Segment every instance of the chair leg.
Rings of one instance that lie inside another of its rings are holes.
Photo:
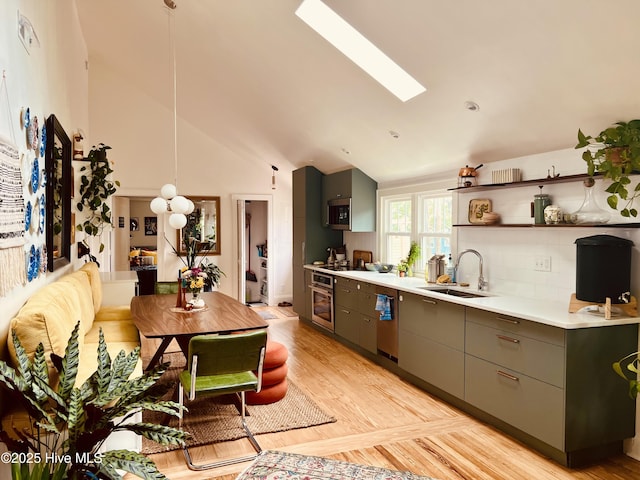
[[[262,452],[262,448],[261,448],[247,424],[245,418],[246,405],[245,400],[245,392],[241,392],[241,420],[243,428],[247,434],[249,440],[257,454],[223,460],[206,464],[194,464],[192,460],[187,446],[183,445],[183,451],[187,465],[190,470],[200,471],[244,462],[254,460],[258,454]]]

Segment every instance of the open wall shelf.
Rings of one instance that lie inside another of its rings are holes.
[[[514,188],[532,186],[545,185],[559,183],[565,183],[583,180],[590,176],[587,174],[577,174],[573,175],[561,176],[549,178],[535,179],[508,183],[490,184],[486,184],[467,187],[458,187],[447,189],[451,191],[455,191],[459,193],[476,191],[491,190],[505,188]]]

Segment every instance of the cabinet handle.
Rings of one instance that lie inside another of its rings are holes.
[[[498,339],[503,340],[516,344],[520,343],[520,341],[521,340],[510,337],[498,334],[496,335]]]
[[[424,299],[423,298],[422,302],[427,303],[433,305],[437,305],[437,302],[432,300]]]
[[[351,293],[351,290],[349,289],[341,288],[341,292],[342,291],[346,293]]]
[[[341,308],[341,312],[345,313],[346,314],[350,314],[350,311],[342,309]]]
[[[370,323],[371,321],[371,319],[366,317],[363,318],[365,322]]]
[[[499,370],[497,370],[497,374],[510,380],[518,382],[519,380],[519,378],[503,371]]]
[[[497,316],[496,319],[501,321],[517,325],[517,324],[521,323],[519,322],[521,321],[512,319],[499,316]]]

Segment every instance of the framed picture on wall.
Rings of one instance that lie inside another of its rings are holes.
[[[145,223],[145,235],[150,236],[156,236],[157,234],[157,217],[144,217]]]
[[[131,218],[130,219],[130,231],[138,231],[139,229],[139,220],[137,217],[133,217]]]

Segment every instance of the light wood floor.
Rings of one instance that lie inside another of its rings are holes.
[[[572,470],[548,460],[515,440],[451,407],[360,356],[293,317],[285,317],[275,308],[265,307],[280,318],[270,320],[269,334],[272,339],[285,344],[289,350],[289,378],[314,399],[320,407],[339,419],[335,423],[304,429],[257,436],[262,448],[326,457],[398,470],[404,470],[444,480],[520,479],[524,480],[569,479],[640,479],[640,463],[626,456],[621,455],[587,468]],[[241,464],[203,472],[192,472],[186,468],[182,451],[149,456],[170,480],[234,479],[248,464]],[[192,449],[195,463],[250,453],[251,448],[246,439]]]

